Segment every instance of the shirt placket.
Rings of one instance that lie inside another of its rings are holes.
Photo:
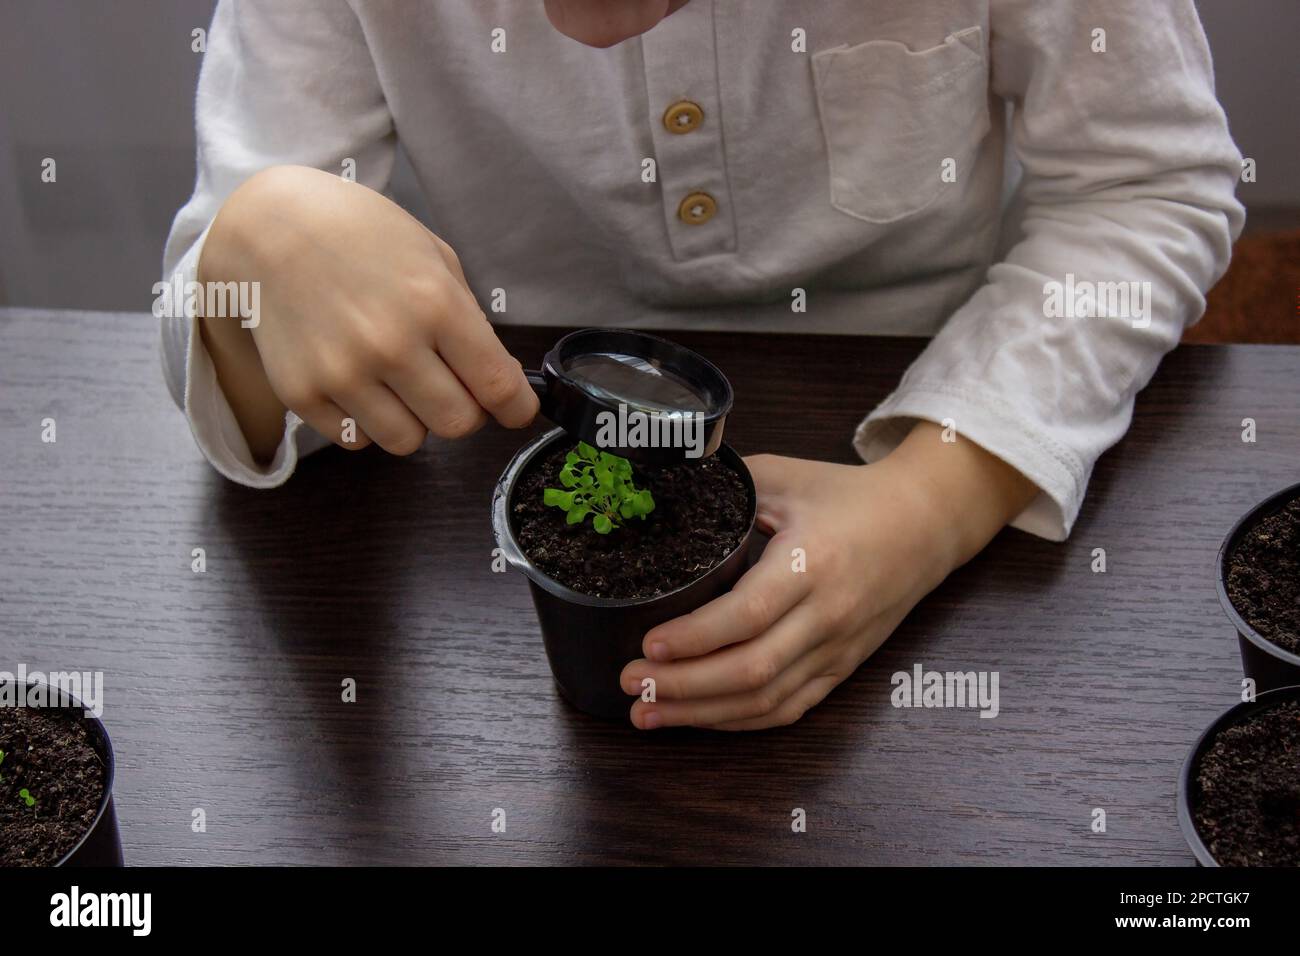
[[[694,0],[641,36],[652,135],[661,200],[673,257],[680,260],[731,252],[735,250],[735,221],[726,174],[721,114],[713,0]]]

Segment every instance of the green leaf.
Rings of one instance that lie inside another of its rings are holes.
[[[549,506],[555,506],[567,511],[573,506],[574,497],[573,493],[562,491],[558,489],[549,488],[544,490],[544,503]]]
[[[622,518],[629,519],[636,516],[637,512],[632,500],[625,500],[619,504],[619,513]]]
[[[599,453],[596,448],[584,442],[580,441],[578,445],[578,452],[582,458],[593,462],[598,459]]]
[[[572,466],[580,461],[579,455],[575,452],[571,451],[566,454],[565,461],[566,466]]]
[[[593,520],[593,526],[597,533],[602,534],[607,534],[611,532],[613,528],[613,524],[609,517],[604,514],[597,514]]]
[[[579,483],[579,479],[574,476],[568,469],[561,471],[559,476],[561,484],[562,484],[567,488],[573,488]]]

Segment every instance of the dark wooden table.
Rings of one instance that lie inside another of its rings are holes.
[[[1010,530],[921,604],[880,652],[795,727],[755,734],[639,731],[574,713],[554,695],[524,578],[491,572],[491,486],[523,436],[491,427],[465,443],[430,442],[409,460],[331,450],[306,461],[286,488],[257,493],[221,480],[201,458],[161,382],[155,320],[145,315],[0,311],[0,669],[103,670],[106,720],[118,753],[117,803],[129,863],[1132,863],[1191,864],[1174,817],[1175,778],[1188,747],[1211,718],[1238,699],[1240,674],[1235,637],[1216,603],[1211,565],[1222,535],[1239,512],[1300,475],[1300,347],[1189,346],[1175,352],[1140,398],[1130,435],[1101,460],[1071,541],[1057,545]],[[914,340],[681,334],[729,373],[738,397],[727,435],[737,449],[854,462],[849,436],[862,414],[887,393],[922,343]],[[972,710],[894,709],[889,675],[919,662],[931,670],[998,670],[1002,713],[989,721]],[[556,330],[505,330],[504,339],[525,363],[539,359]],[[57,443],[41,443],[41,419],[57,419]],[[1242,444],[1242,418],[1258,421],[1258,443]],[[341,681],[357,680],[358,702],[341,702]],[[192,548],[206,549],[207,573],[191,571]],[[792,809],[807,811],[807,833],[791,832]],[[1095,547],[1106,548],[1108,572],[1090,570]],[[1105,834],[1089,829],[1095,807],[1107,811]],[[506,833],[492,832],[494,809],[506,810]],[[192,832],[193,809],[206,811],[206,832]]]

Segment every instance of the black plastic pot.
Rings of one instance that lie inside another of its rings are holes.
[[[1203,842],[1195,826],[1192,809],[1199,799],[1199,789],[1196,784],[1196,771],[1202,756],[1220,733],[1261,711],[1286,701],[1300,699],[1300,686],[1289,686],[1256,695],[1255,700],[1237,704],[1218,717],[1200,736],[1191,749],[1182,767],[1177,787],[1177,806],[1179,826],[1199,865],[1215,868],[1219,865]]]
[[[1241,615],[1233,605],[1227,591],[1228,563],[1231,555],[1242,538],[1262,520],[1278,511],[1300,495],[1300,484],[1295,484],[1273,495],[1253,508],[1237,521],[1224,539],[1218,554],[1216,580],[1218,596],[1222,607],[1237,631],[1244,674],[1255,681],[1257,694],[1273,689],[1300,684],[1300,656],[1287,651],[1258,633]]]
[[[61,695],[57,688],[50,688],[46,700],[61,700],[56,706],[60,709],[75,710],[82,715],[95,750],[105,766],[104,788],[94,820],[82,837],[55,865],[61,867],[119,867],[124,864],[117,820],[112,797],[112,791],[115,773],[115,759],[110,739],[102,722],[97,717],[85,715],[85,706],[71,694]]]
[[[515,484],[534,459],[547,453],[555,443],[574,441],[564,430],[557,428],[537,438],[518,452],[507,467],[496,486],[492,508],[494,539],[509,564],[528,577],[549,663],[561,695],[580,710],[604,718],[626,718],[634,699],[621,689],[619,677],[627,663],[642,656],[642,640],[651,628],[691,611],[730,590],[745,570],[754,529],[756,498],[752,477],[739,455],[723,443],[715,455],[740,475],[749,495],[749,525],[740,543],[725,559],[696,580],[673,591],[650,598],[613,599],[590,596],[568,588],[541,572],[523,553],[515,537],[509,507]]]

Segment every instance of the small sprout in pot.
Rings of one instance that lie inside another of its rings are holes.
[[[632,467],[628,460],[599,450],[584,442],[579,442],[576,450],[568,453],[558,479],[564,488],[544,488],[544,505],[557,507],[566,512],[568,524],[578,524],[591,514],[593,529],[600,534],[607,534],[633,517],[643,519],[656,507],[650,491],[636,488],[632,479]]]

